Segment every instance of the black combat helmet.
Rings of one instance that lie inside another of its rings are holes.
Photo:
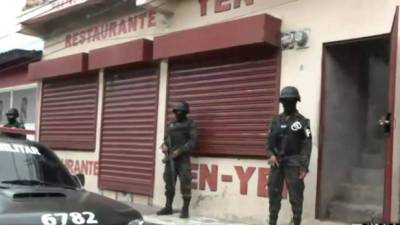
[[[284,99],[293,98],[299,101],[301,100],[299,92],[297,88],[292,86],[287,86],[282,89],[280,96],[280,100]]]
[[[189,104],[187,102],[183,101],[179,101],[177,102],[176,102],[173,108],[173,112],[174,111],[178,110],[183,112],[188,113],[190,112],[189,108]]]
[[[16,108],[12,108],[5,114],[8,116],[14,116],[15,118],[19,117],[19,113],[17,109]]]

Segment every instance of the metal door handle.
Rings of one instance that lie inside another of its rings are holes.
[[[385,114],[387,115],[382,116],[380,120],[378,120],[378,124],[384,129],[384,133],[388,133],[390,132],[391,124],[391,114],[389,113]]]
[[[388,120],[384,118],[382,120],[381,118],[378,122],[379,125],[382,126],[390,125],[391,122]]]

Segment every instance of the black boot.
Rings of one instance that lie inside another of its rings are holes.
[[[293,225],[301,225],[301,217],[297,216],[294,216],[293,219]]]
[[[167,196],[166,204],[164,208],[163,208],[157,212],[157,215],[169,215],[173,214],[173,210],[172,206],[173,200],[173,196]]]
[[[278,217],[277,215],[270,215],[269,220],[269,225],[277,225],[277,221]]]
[[[183,201],[184,201],[183,203],[182,212],[181,210],[180,218],[189,218],[189,207],[191,198],[184,198]]]

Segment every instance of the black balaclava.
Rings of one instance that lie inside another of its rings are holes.
[[[175,110],[172,112],[174,112],[176,120],[179,122],[181,122],[185,120],[186,118],[187,113],[181,110]]]
[[[15,124],[17,121],[17,117],[15,115],[9,114],[7,116],[6,114],[9,124]]]
[[[297,99],[295,98],[284,98],[280,100],[283,106],[284,110],[284,114],[287,115],[291,115],[297,112],[297,106],[296,108],[297,103]]]

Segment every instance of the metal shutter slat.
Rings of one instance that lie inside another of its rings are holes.
[[[88,94],[90,95],[93,91],[97,89],[97,87],[95,86],[92,87],[83,89],[84,90],[71,90],[59,92],[58,90],[57,92],[55,91],[46,93],[47,97],[51,98],[52,97],[61,97],[66,95],[79,95]]]
[[[73,107],[74,105],[71,105],[69,101],[60,101],[62,102],[46,103],[46,108],[53,109],[59,107],[65,107],[63,106]],[[94,104],[98,101],[97,100],[89,99],[79,99],[75,100],[75,105],[90,105]],[[45,108],[44,110],[46,110]]]
[[[46,131],[50,132],[55,131],[69,131],[84,130],[86,128],[86,124],[82,125],[68,125],[67,127],[65,123],[63,126],[56,125],[52,126],[46,125],[48,126],[41,126],[41,131],[45,132]]]
[[[149,121],[148,114],[143,114],[145,115],[139,116],[137,115],[129,117],[124,117],[120,119],[117,119],[121,117],[115,116],[113,117],[109,116],[102,121],[104,121],[103,125],[105,126],[114,125],[119,125],[124,126],[127,124],[125,123],[134,122],[138,122],[134,125],[139,128],[140,127],[144,129],[146,129],[153,126],[150,124],[144,122],[148,121],[151,123],[152,122],[154,122],[154,119],[150,121]]]
[[[145,148],[145,149],[149,148],[153,146],[153,143],[127,143],[129,144],[123,143],[103,143],[102,147],[103,146],[106,147],[109,149],[114,149],[111,151],[116,152],[121,149],[126,148],[125,150],[128,149],[138,149]]]
[[[47,108],[42,110],[42,112],[52,112],[65,111],[82,110],[92,110],[91,106],[86,104],[84,105],[69,105],[61,107],[47,107]]]
[[[42,94],[40,132],[40,140],[51,147],[61,150],[94,150],[95,146],[95,133],[97,109],[97,93],[98,77],[94,74],[86,74],[79,77],[67,77],[59,79],[51,79],[43,81]]]
[[[192,67],[183,66],[187,68],[180,68],[176,70],[171,71],[171,74],[176,75],[192,75],[190,74],[198,75],[210,73],[210,71],[215,71],[215,70],[219,71],[221,70],[225,71],[232,70],[234,71],[246,68],[250,68],[268,66],[276,66],[277,61],[275,60],[277,59],[267,59],[263,60],[257,61],[252,61],[240,63],[222,64],[212,66]]]
[[[50,80],[47,82],[52,82],[51,84],[49,83],[44,83],[43,86],[43,91],[45,94],[49,94],[64,93],[69,93],[70,91],[83,90],[91,89],[95,89],[98,87],[95,85],[90,83],[82,82],[84,83],[65,82],[55,85],[55,82],[57,82],[57,80]],[[69,79],[76,79],[75,82],[85,81],[83,79],[71,78]]]
[[[210,83],[210,79],[211,79],[215,82],[236,82],[241,80],[245,80],[249,79],[250,80],[265,79],[265,74],[267,74],[271,77],[274,77],[275,71],[276,73],[275,69],[273,70],[259,69],[261,70],[254,71],[248,70],[240,72],[236,72],[228,75],[224,73],[223,72],[210,74],[206,76],[197,77],[193,77],[192,81],[186,77],[179,77],[179,79],[174,79],[177,81],[179,80],[179,83],[174,83],[174,85],[171,85],[171,88],[174,88],[187,85],[194,84],[205,84]],[[215,76],[219,76],[219,78],[217,79],[213,79],[211,78]]]
[[[170,99],[173,100],[178,100],[182,98],[187,99],[194,100],[207,100],[211,98],[216,99],[220,98],[225,99],[230,99],[236,97],[250,97],[264,95],[270,96],[275,98],[277,97],[274,97],[276,92],[267,92],[262,88],[258,89],[254,89],[250,91],[243,93],[243,90],[228,90],[224,92],[220,92],[214,91],[216,92],[194,93],[182,93],[179,95],[172,95]]]
[[[277,58],[230,63],[222,63],[218,65],[208,66],[204,63],[202,66],[190,65],[171,66],[168,88],[168,121],[173,120],[172,109],[173,103],[178,100],[186,100],[190,104],[191,112],[190,117],[194,119],[198,126],[199,136],[198,147],[194,154],[204,155],[227,156],[254,156],[261,157],[265,155],[266,130],[278,109],[278,92],[279,94]]]
[[[103,109],[102,132],[100,159],[100,177],[99,181],[100,187],[107,189],[123,191],[151,196],[153,192],[154,166],[154,155],[156,124],[158,79],[157,70],[155,68],[144,70],[127,70],[123,72],[110,72],[106,74],[105,83],[105,89]]]

